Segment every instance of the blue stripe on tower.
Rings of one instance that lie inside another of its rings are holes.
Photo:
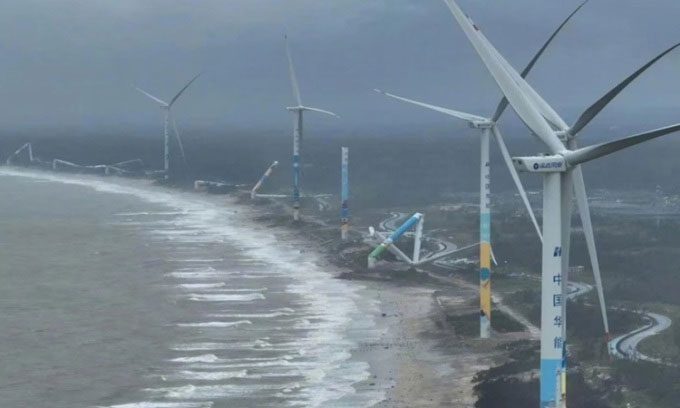
[[[480,216],[480,241],[490,243],[491,236],[490,233],[491,213],[481,213]]]
[[[540,371],[541,375],[540,382],[540,408],[553,408],[558,396],[557,397],[558,376],[563,364],[562,359],[542,359],[540,365]]]

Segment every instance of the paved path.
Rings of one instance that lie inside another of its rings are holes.
[[[667,329],[671,326],[672,322],[669,317],[655,313],[644,313],[643,315],[647,323],[646,325],[621,336],[615,338],[609,342],[609,346],[610,354],[616,357],[628,359],[634,361],[641,360],[661,364],[665,363],[660,359],[645,355],[639,352],[638,347],[640,342],[645,339],[661,332]]]

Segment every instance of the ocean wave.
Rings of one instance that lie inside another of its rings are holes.
[[[256,293],[252,294],[237,295],[219,294],[193,294],[189,295],[189,299],[193,301],[204,302],[249,302],[257,300],[261,300],[266,299],[264,295],[260,293]]]
[[[203,328],[211,327],[220,328],[233,327],[243,325],[250,325],[253,323],[247,320],[241,320],[243,321],[227,322],[216,321],[210,322],[184,323],[178,323],[177,326],[180,327],[205,327]]]
[[[286,287],[286,292],[301,299],[295,306],[301,318],[299,322],[305,330],[302,337],[292,344],[307,361],[250,362],[241,368],[247,369],[258,364],[278,364],[299,370],[306,380],[300,384],[287,384],[283,389],[294,393],[296,400],[305,401],[305,406],[314,407],[328,406],[331,401],[339,401],[356,393],[352,384],[370,378],[366,363],[352,360],[349,351],[357,346],[357,341],[348,337],[346,333],[360,321],[362,327],[371,327],[374,304],[361,298],[362,286],[335,279],[331,267],[322,267],[325,263],[321,257],[311,251],[300,253],[300,243],[279,239],[266,227],[253,223],[247,215],[248,211],[226,211],[223,199],[211,201],[210,197],[150,186],[137,181],[123,180],[116,182],[99,178],[1,169],[0,173],[89,187],[101,192],[134,196],[151,203],[165,206],[180,213],[176,230],[156,230],[156,234],[165,235],[170,242],[203,243],[217,244],[228,243],[238,249],[239,257],[252,260],[249,265],[266,267],[266,274],[258,274],[249,270],[242,274],[210,269],[178,269],[167,274],[169,278],[192,280],[239,279],[262,279],[279,278],[294,282]],[[149,389],[150,393],[174,399],[213,399],[257,391],[257,387],[248,389],[224,385],[199,387],[189,385],[164,389]],[[262,293],[236,294],[190,293],[187,298],[199,302],[252,302],[265,299]],[[213,367],[224,364],[216,355],[185,357],[198,360],[174,361],[188,365],[201,364]],[[174,258],[170,261],[185,264],[193,263],[210,268],[210,263],[223,262],[221,258],[199,257]],[[262,349],[283,347],[275,341],[263,341]],[[248,260],[240,260],[245,266]]]

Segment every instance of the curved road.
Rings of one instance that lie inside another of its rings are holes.
[[[397,227],[396,222],[408,215],[406,213],[398,212],[391,212],[389,218],[382,220],[379,224],[379,229],[386,231],[395,230]]]
[[[661,332],[667,329],[671,326],[672,322],[670,318],[661,314],[651,313],[645,313],[643,316],[649,323],[643,327],[635,330],[627,334],[617,337],[610,341],[608,346],[611,355],[620,358],[628,359],[634,361],[641,360],[661,364],[665,364],[661,359],[650,357],[639,352],[637,348],[640,342],[645,339]]]

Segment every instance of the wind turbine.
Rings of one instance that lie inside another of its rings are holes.
[[[680,130],[680,123],[630,136],[622,139],[581,148],[569,148],[569,140],[562,128],[568,128],[554,110],[512,67],[489,42],[479,29],[462,11],[454,0],[444,0],[471,43],[512,107],[525,124],[549,149],[550,155],[512,158],[514,165],[522,171],[542,174],[544,187],[543,206],[541,343],[540,407],[566,407],[566,333],[564,329],[566,314],[564,291],[565,275],[569,256],[563,251],[568,244],[571,225],[571,199],[574,188],[578,183],[573,181],[580,175],[579,165],[630,147]],[[616,87],[586,112],[569,133],[573,135],[583,128],[617,94],[652,64],[675,47],[672,47]],[[587,204],[584,186],[583,190],[576,189],[577,201]]]
[[[290,79],[296,106],[285,108],[295,114],[293,140],[293,217],[295,221],[299,221],[300,215],[300,202],[301,198],[300,193],[301,169],[301,146],[303,134],[303,113],[306,111],[317,112],[335,117],[339,117],[335,113],[325,110],[309,107],[303,105],[288,41],[288,37],[284,35],[286,52],[288,61]]]
[[[164,179],[168,180],[170,176],[170,145],[169,126],[171,121],[174,131],[176,140],[180,149],[181,156],[186,164],[186,158],[183,145],[178,131],[174,117],[172,114],[172,107],[180,97],[201,74],[200,73],[194,77],[173,97],[169,103],[162,100],[139,88],[135,88],[138,91],[159,104],[164,113]]]
[[[480,143],[481,147],[480,174],[480,257],[480,338],[489,338],[491,329],[491,214],[489,202],[491,193],[490,188],[491,184],[489,155],[490,135],[493,134],[501,152],[504,160],[533,224],[539,238],[542,242],[541,229],[536,219],[524,188],[514,167],[506,145],[497,123],[507,107],[507,98],[502,98],[491,118],[471,114],[433,105],[417,101],[381,91],[376,91],[392,98],[451,116],[466,121],[470,127],[481,131]],[[521,74],[523,78],[529,74],[536,63],[554,39],[572,18],[589,0],[585,0],[561,23],[530,61]]]
[[[279,163],[278,161],[274,161],[267,169],[252,189],[250,193],[251,199],[255,199],[257,197],[257,193],[263,184],[270,177],[274,170],[278,165]]]

